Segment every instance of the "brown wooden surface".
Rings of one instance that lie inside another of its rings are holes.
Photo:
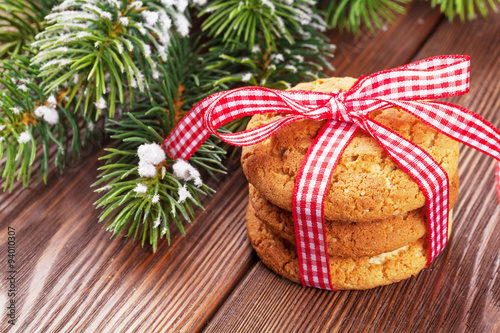
[[[155,254],[135,243],[109,239],[110,235],[96,223],[98,213],[91,204],[99,197],[89,187],[97,175],[99,150],[90,151],[61,177],[52,172],[48,186],[40,185],[10,194],[0,194],[1,230],[0,246],[6,250],[7,226],[16,228],[18,278],[17,282],[18,322],[12,327],[3,320],[0,326],[2,332],[167,332],[187,331],[230,332],[236,331],[255,332],[317,332],[328,331],[351,332],[439,332],[500,332],[500,210],[493,188],[493,163],[491,158],[462,146],[460,160],[461,194],[454,210],[454,228],[449,246],[428,269],[407,281],[367,291],[327,292],[299,286],[272,273],[260,263],[246,238],[244,220],[247,197],[246,181],[237,163],[230,165],[231,173],[214,184],[218,191],[216,195],[205,200],[207,213],[200,212],[195,225],[186,227],[187,237],[174,230],[171,247],[163,241]],[[492,15],[486,20],[451,24],[425,2],[414,2],[406,17],[401,17],[385,31],[357,36],[332,32],[332,39],[338,47],[334,64],[338,76],[358,76],[437,54],[469,54],[472,58],[471,93],[450,100],[472,109],[500,127],[500,15]],[[4,317],[7,292],[3,281],[0,296]]]

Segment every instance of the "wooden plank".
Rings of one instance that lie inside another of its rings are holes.
[[[462,147],[460,160],[461,194],[454,210],[454,227],[451,240],[447,248],[427,270],[404,282],[367,291],[352,291],[330,292],[301,287],[272,273],[260,263],[245,277],[207,327],[206,332],[230,331],[235,332],[417,332],[500,332],[500,326],[500,209],[493,186],[493,162],[491,158],[469,148]],[[500,15],[492,15],[486,20],[451,24],[444,20],[413,60],[441,54],[469,54],[472,58],[471,92],[467,95],[450,99],[454,103],[470,108],[479,113],[500,127],[500,36]],[[350,67],[344,71],[350,73]]]
[[[22,205],[26,197],[29,195],[30,191],[38,186],[43,186],[43,181],[41,178],[38,184],[36,184],[38,169],[42,159],[42,149],[37,149],[35,160],[32,170],[33,172],[30,184],[25,190],[23,190],[22,181],[16,181],[13,186],[11,193],[7,194],[0,194],[1,199],[0,202],[0,212],[6,214],[19,208],[18,205]],[[101,142],[97,142],[95,138],[90,138],[85,147],[81,147],[80,152],[80,157],[72,161],[70,160],[65,167],[65,171],[80,167],[80,160],[91,155],[95,155],[97,151],[95,146],[101,144]],[[55,145],[50,147],[49,152],[49,167],[48,178],[55,175],[57,179],[61,179],[62,175],[55,166],[55,160],[58,148]],[[96,135],[100,138],[99,141],[104,137],[101,120],[97,125],[97,131]],[[3,189],[5,185],[5,178],[0,178],[0,189]],[[84,129],[86,128],[82,119],[79,123],[79,128]],[[72,130],[70,130],[69,135],[70,141],[72,138]],[[5,162],[5,157],[0,162],[0,166]],[[68,156],[71,156],[72,151],[68,150]],[[81,134],[83,136],[83,130]]]
[[[192,329],[202,326],[241,278],[257,260],[251,253],[251,246],[246,242],[244,226],[231,221],[242,221],[246,202],[247,184],[237,163],[233,163],[230,175],[223,178],[218,186],[218,194],[206,203],[210,214],[200,213],[194,226],[187,227],[188,234],[185,238],[175,231],[171,247],[163,241],[155,255],[147,248],[143,249],[135,243],[109,239],[109,234],[96,223],[98,213],[91,204],[99,197],[88,188],[95,180],[98,163],[95,155],[82,160],[80,168],[70,170],[59,182],[54,174],[48,186],[35,187],[19,205],[23,209],[17,209],[1,216],[2,231],[9,226],[16,228],[17,246],[18,292],[16,298],[19,319],[15,327],[2,322],[0,331],[37,332],[81,332],[86,331],[117,332],[164,331],[166,327]],[[7,304],[7,292],[3,289],[0,295],[2,304]],[[6,247],[6,236],[0,239],[0,246]],[[233,190],[235,195],[228,196]]]
[[[437,272],[431,282],[440,288],[439,293],[436,286],[432,293],[426,292],[421,293],[422,298],[427,298],[426,307],[430,315],[427,321],[416,320],[407,325],[408,329],[413,330],[422,328],[428,331],[435,327],[444,328],[449,331],[466,331],[491,332],[500,331],[500,278],[499,274],[500,258],[500,208],[493,188],[494,180],[494,166],[491,158],[467,146],[461,145],[460,172],[462,186],[461,197],[454,211],[456,222],[453,241],[445,258],[446,265]],[[467,54],[471,56],[471,92],[466,95],[445,100],[467,107],[481,115],[500,128],[500,41],[500,15],[496,14],[485,20],[479,20],[460,25],[443,22],[435,34],[417,55],[419,59],[438,54]]]
[[[246,181],[236,163],[232,166],[230,175],[221,179],[216,196],[205,201],[208,214],[200,213],[196,224],[187,228],[187,237],[183,238],[174,229],[172,246],[162,243],[155,255],[135,243],[109,240],[109,234],[96,224],[97,214],[92,205],[98,196],[87,187],[95,180],[98,164],[94,152],[60,178],[52,172],[48,186],[37,186],[13,198],[1,193],[0,203],[8,201],[0,222],[3,231],[9,226],[16,228],[18,245],[19,280],[17,297],[19,321],[15,328],[2,322],[1,331],[36,332],[85,332],[89,331],[110,332],[138,332],[199,331],[211,318],[241,280],[258,262],[246,238],[244,223],[247,195]],[[339,69],[338,74],[358,75],[357,69],[366,74],[370,69],[370,63],[364,64],[367,59],[380,57],[398,64],[408,61],[441,17],[429,9],[428,4],[416,3],[407,18],[398,20],[394,27],[366,39],[359,51],[338,53],[334,63]],[[416,36],[406,39],[403,47],[398,40],[402,34],[417,28],[422,29]],[[350,37],[343,34],[332,37],[334,42],[348,41]],[[0,296],[2,304],[6,303],[6,293],[2,289]],[[390,50],[405,48],[396,54]],[[0,245],[5,245],[6,239],[2,237]]]

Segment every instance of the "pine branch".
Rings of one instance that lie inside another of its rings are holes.
[[[47,17],[48,25],[45,31],[37,35],[35,45],[40,47],[41,51],[34,58],[32,63],[41,65],[44,92],[49,93],[63,85],[71,86],[68,95],[70,102],[75,100],[77,106],[83,104],[84,112],[96,120],[103,110],[107,109],[109,116],[113,118],[118,104],[124,104],[132,101],[137,90],[143,93],[147,88],[144,72],[148,70],[152,72],[154,80],[158,77],[157,62],[153,60],[152,54],[158,54],[162,60],[166,60],[166,49],[175,27],[181,35],[187,35],[190,23],[184,14],[188,1],[175,4],[169,2],[157,0],[136,1],[132,0],[110,0],[99,2],[91,0],[66,0],[53,9]]]
[[[222,68],[238,68],[232,70],[232,74],[222,78],[215,83],[230,82],[239,82],[245,85],[261,86],[274,89],[287,89],[296,84],[301,82],[314,80],[326,76],[323,72],[327,69],[331,71],[334,70],[330,63],[335,48],[323,35],[311,30],[305,31],[302,38],[296,39],[294,44],[290,44],[286,39],[280,39],[275,42],[283,53],[270,51],[264,43],[254,45],[251,51],[247,50],[245,44],[234,42],[233,51],[228,52],[227,48],[219,46],[211,47],[210,52],[219,55],[220,60],[216,64]]]
[[[227,83],[238,85],[249,85],[262,86],[275,89],[286,89],[300,82],[312,80],[326,76],[322,72],[326,69],[333,70],[330,63],[335,48],[322,33],[326,28],[326,24],[320,15],[316,14],[311,7],[316,1],[271,1],[263,0],[241,1],[216,1],[210,3],[199,15],[210,13],[202,26],[205,33],[215,36],[208,53],[214,59],[213,68],[220,68],[232,73],[217,80],[215,84]],[[225,128],[232,132],[244,130],[249,118],[241,118],[226,125]],[[222,145],[226,150],[231,148],[227,145]]]
[[[469,20],[473,20],[477,17],[476,10],[484,17],[486,17],[490,10],[496,13],[498,10],[497,4],[500,3],[500,0],[435,0],[431,0],[431,4],[433,8],[439,6],[441,12],[445,14],[451,22],[457,15],[462,20],[464,20],[466,15]]]
[[[250,52],[247,44],[234,42],[227,55],[227,49],[218,45],[222,44],[221,37],[199,48],[192,47],[198,43],[186,39],[173,38],[170,45],[168,60],[158,66],[164,80],[160,82],[151,81],[148,98],[141,99],[120,121],[108,120],[108,130],[117,141],[117,146],[109,150],[109,154],[102,158],[107,161],[95,185],[106,185],[97,190],[106,193],[96,202],[96,206],[103,209],[100,219],[115,236],[121,235],[135,239],[140,238],[143,246],[148,240],[155,252],[159,239],[165,236],[170,242],[170,229],[173,222],[184,235],[183,220],[191,223],[195,207],[202,208],[199,196],[211,193],[211,189],[201,183],[201,179],[194,176],[185,178],[175,171],[176,161],[165,156],[154,163],[146,163],[141,156],[141,150],[163,141],[183,115],[202,99],[220,89],[227,89],[235,85],[246,85],[251,84],[284,89],[293,84],[320,76],[325,66],[331,69],[326,57],[331,57],[333,48],[323,35],[310,27],[305,27],[302,35],[291,44],[285,37],[274,42],[286,51],[282,54],[270,52],[266,41],[260,38]],[[189,161],[195,168],[187,173],[199,176],[198,170],[204,170],[210,174],[222,171],[221,157],[226,151],[215,144],[221,141],[207,141]],[[246,122],[244,118],[229,124],[223,131],[238,131],[244,129]]]
[[[108,120],[107,130],[116,141],[114,148],[108,149],[108,154],[102,158],[107,162],[94,186],[106,184],[97,190],[105,194],[96,202],[96,206],[103,209],[100,219],[115,236],[123,235],[127,238],[140,239],[143,246],[148,240],[155,252],[159,239],[165,237],[169,243],[172,223],[184,234],[184,221],[191,223],[196,207],[201,208],[200,196],[214,192],[202,182],[198,170],[204,170],[210,174],[223,172],[224,168],[221,163],[225,151],[209,140],[201,147],[188,163],[172,160],[160,148],[158,144],[169,134],[177,122],[196,102],[217,90],[213,85],[214,79],[226,74],[218,70],[209,69],[211,65],[201,56],[199,48],[193,49],[189,40],[174,37],[171,43],[167,62],[159,64],[158,69],[163,75],[163,81],[150,84],[150,95],[140,99],[128,113],[120,120]]]
[[[227,82],[239,83],[243,85],[254,85],[277,89],[284,89],[303,81],[325,77],[322,72],[326,69],[333,70],[330,64],[335,46],[330,44],[327,37],[322,32],[326,30],[326,22],[309,7],[316,3],[312,1],[269,1],[265,0],[239,1],[216,1],[211,2],[200,14],[210,13],[209,17],[203,22],[203,30],[218,38],[211,43],[209,52],[211,56],[220,60],[214,62],[214,68],[223,68],[231,74],[218,80],[216,84]],[[282,27],[277,30],[270,30],[273,26]],[[219,19],[226,16],[230,18],[223,20]]]
[[[39,85],[38,77],[40,73],[39,66],[30,66],[30,57],[32,53],[28,52],[26,56],[14,55],[9,59],[0,61],[0,71],[3,75],[0,79],[0,84],[3,88],[0,92],[0,160],[5,157],[0,166],[0,174],[5,180],[4,191],[8,189],[12,190],[15,181],[22,179],[23,186],[29,185],[33,169],[38,170],[37,183],[41,177],[46,182],[49,170],[50,155],[51,147],[56,147],[54,165],[62,172],[69,158],[73,160],[80,155],[80,149],[89,137],[95,135],[93,127],[80,124],[81,117],[77,111],[72,109],[64,102],[64,91],[51,95],[45,94]]]
[[[45,25],[44,18],[50,11],[51,8],[58,3],[58,0],[3,0],[0,4],[0,58],[6,57],[8,53],[18,54],[22,49],[26,45],[34,39],[35,35],[43,30]]]
[[[222,41],[230,44],[234,41],[247,44],[250,50],[259,39],[265,40],[265,49],[277,50],[275,39],[282,38],[287,39],[290,44],[294,43],[296,35],[302,33],[304,26],[312,26],[318,28],[312,19],[321,20],[319,16],[312,11],[316,2],[310,0],[288,1],[264,0],[217,0],[211,2],[198,16],[210,14],[204,21],[202,25],[203,31],[214,37],[221,37]]]
[[[325,19],[330,28],[338,28],[341,30],[345,29],[358,34],[362,25],[367,26],[369,30],[373,32],[377,28],[381,28],[385,22],[392,22],[396,14],[405,12],[405,6],[412,0],[334,0],[328,1],[324,0],[320,2],[320,8],[325,11]]]

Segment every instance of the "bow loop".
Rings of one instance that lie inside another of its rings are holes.
[[[455,56],[441,56],[426,59],[392,69],[378,72],[368,76],[360,78],[354,86],[349,91],[347,96],[351,99],[374,99],[381,98],[395,100],[412,100],[435,99],[460,95],[469,92],[470,56],[460,55]]]

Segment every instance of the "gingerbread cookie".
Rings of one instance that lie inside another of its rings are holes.
[[[343,258],[330,256],[330,269],[332,285],[335,290],[368,289],[389,284],[403,280],[415,275],[425,267],[428,259],[428,254],[425,236],[413,243],[393,251],[374,256]],[[297,252],[293,245],[272,233],[256,216],[253,208],[250,204],[246,215],[248,235],[251,242],[258,255],[266,266],[278,274],[295,282],[300,282]]]
[[[393,161],[375,139],[362,130],[358,131],[343,153],[333,173],[325,202],[325,218],[329,220],[337,220],[353,222],[368,222],[386,219],[413,211],[425,205],[425,197],[414,180]],[[296,177],[308,149],[324,122],[320,121],[301,120],[286,126],[270,138],[258,144],[243,148],[242,165],[248,180],[271,203],[289,211],[292,209],[292,195]],[[426,150],[443,168],[448,174],[450,179],[454,179],[458,171],[458,142],[439,132],[404,111],[393,108],[373,112],[370,117]],[[297,85],[294,89],[328,92],[348,89],[356,80],[351,78],[330,78]],[[283,114],[263,114],[253,116],[247,128],[253,128],[284,116]]]

